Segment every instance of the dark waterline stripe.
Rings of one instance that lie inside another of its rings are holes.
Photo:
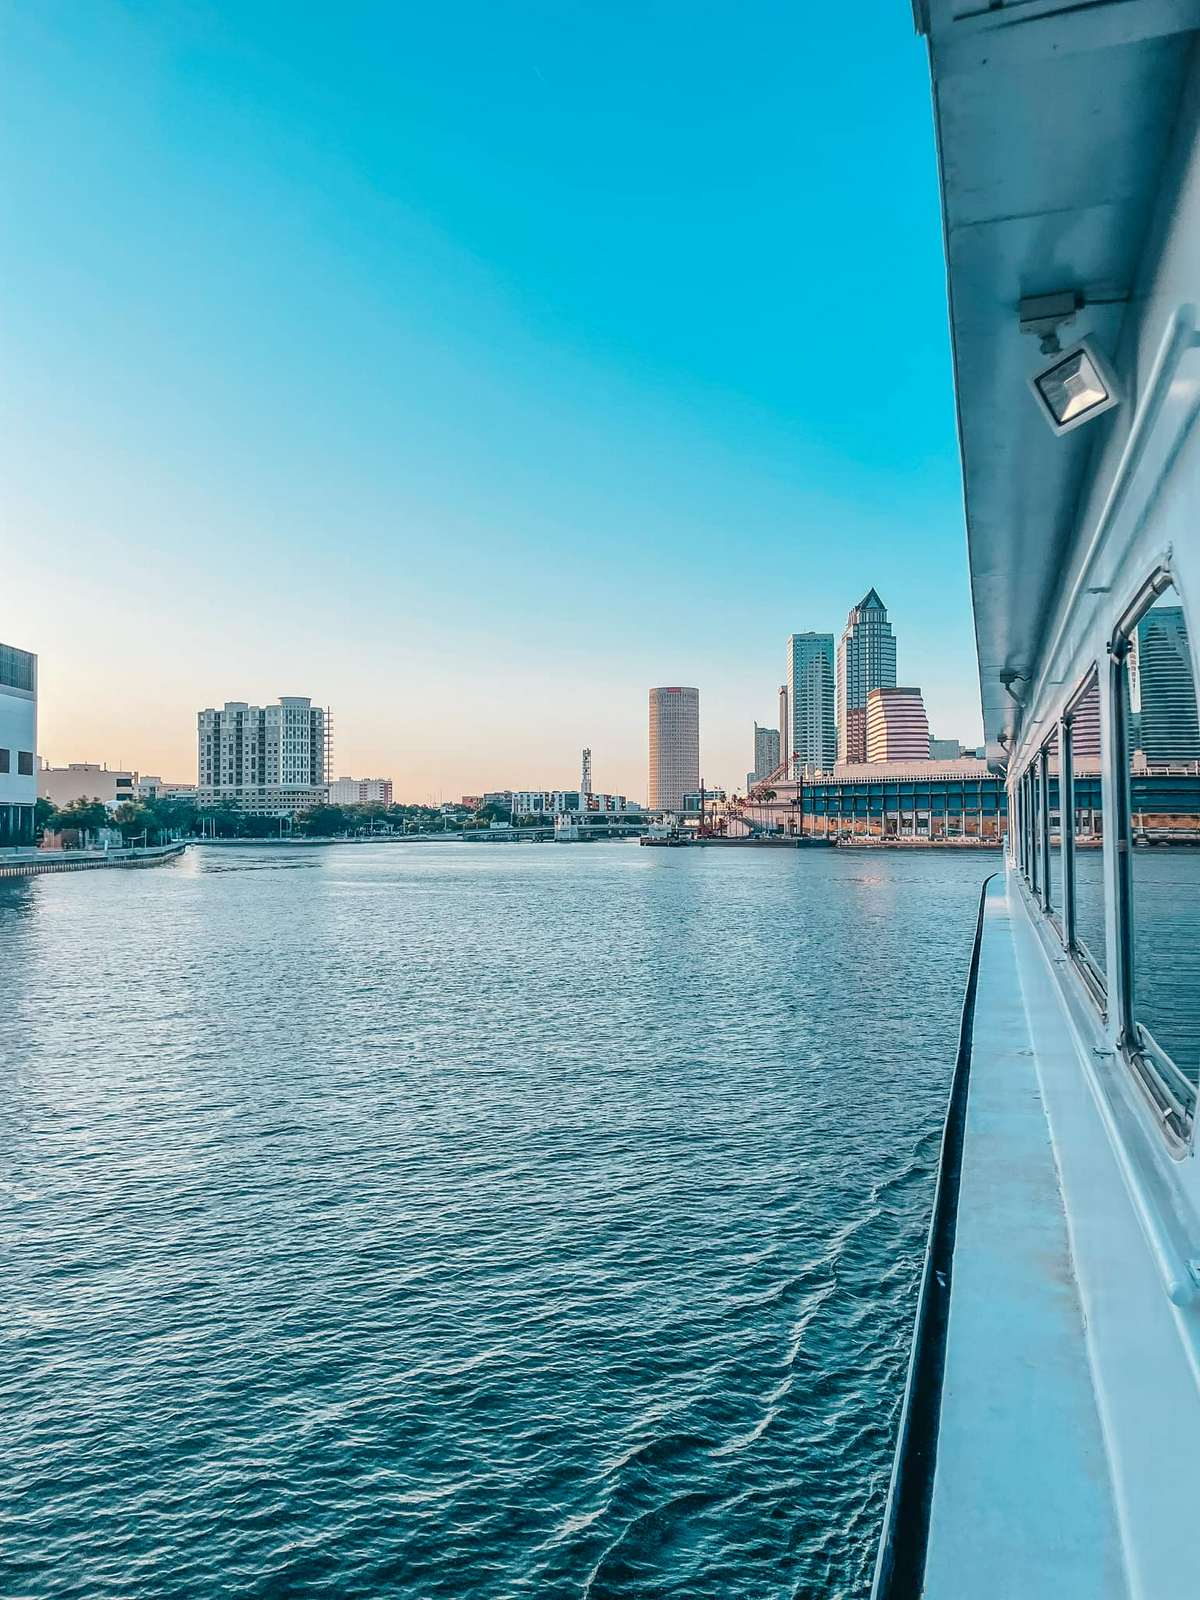
[[[871,1600],[919,1600],[923,1590],[945,1366],[946,1341],[980,952],[986,891],[995,873],[983,881],[960,1025],[957,1053],[940,1153],[928,1245],[919,1298],[908,1378]]]

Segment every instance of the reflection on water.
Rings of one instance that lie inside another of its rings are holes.
[[[658,851],[629,846],[386,846],[193,851],[178,866],[0,884],[7,1001],[0,1015],[1,1249],[10,1270],[0,1387],[7,1432],[0,1521],[0,1593],[18,1595],[443,1597],[835,1596],[864,1592],[881,1514],[978,888],[994,856]]]

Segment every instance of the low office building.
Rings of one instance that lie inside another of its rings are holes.
[[[698,790],[685,793],[682,797],[681,813],[685,816],[699,816],[703,805],[706,809],[715,805],[725,805],[727,798],[724,788],[707,788],[702,791]]]
[[[196,803],[197,788],[196,784],[165,781],[158,775],[139,775],[137,782],[137,796],[138,800],[187,802]]]
[[[379,804],[390,806],[393,802],[393,781],[386,778],[363,778],[339,777],[328,785],[328,796],[330,804],[351,805]]]
[[[9,645],[0,644],[0,848],[34,844],[34,815],[38,792],[35,766],[37,722],[37,658],[34,654]]]
[[[595,813],[618,814],[642,809],[634,802],[629,802],[625,796],[598,792],[568,791],[516,791],[511,793],[511,814],[515,816],[530,815],[556,816],[571,813]]]
[[[327,802],[332,723],[328,712],[305,697],[282,697],[278,703],[262,707],[244,702],[227,702],[222,709],[208,708],[198,713],[198,805],[202,808],[224,807],[257,815],[290,816]]]
[[[929,759],[936,761],[956,761],[965,753],[962,746],[958,740],[939,739],[931,736],[929,740]]]
[[[136,772],[124,769],[111,769],[100,763],[74,762],[62,767],[42,766],[37,775],[37,793],[61,809],[77,801],[100,801],[111,810],[138,797],[140,781]]]

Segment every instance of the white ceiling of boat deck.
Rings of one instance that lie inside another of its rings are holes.
[[[1065,437],[1054,437],[1030,399],[1026,378],[1045,363],[1036,338],[1019,333],[1017,307],[1021,296],[1074,289],[1108,305],[1088,305],[1062,334],[1064,348],[1084,333],[1112,355],[1140,255],[1200,12],[1200,0],[1027,0],[994,8],[959,0],[917,0],[914,9],[930,48],[942,181],[956,386],[985,732],[993,759],[1001,758],[1000,736],[1012,738],[1016,705],[1000,681],[1002,671],[1033,675],[1046,615],[1052,609],[1075,532],[1076,505],[1089,454],[1111,429],[1128,427],[1129,407],[1122,407]]]

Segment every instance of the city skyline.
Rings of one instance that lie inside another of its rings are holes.
[[[612,790],[643,790],[645,685],[683,681],[705,692],[705,777],[733,789],[745,780],[745,726],[779,678],[779,642],[797,627],[838,628],[852,599],[875,583],[904,627],[906,679],[924,685],[934,727],[979,737],[942,275],[935,153],[909,16],[888,7],[864,45],[856,19],[767,4],[752,28],[671,8],[617,14],[543,8],[525,25],[501,8],[472,8],[470,26],[433,8],[401,20],[367,7],[332,33],[316,11],[293,7],[285,31],[253,10],[231,18],[167,3],[130,24],[119,8],[88,8],[65,30],[38,7],[21,7],[6,20],[6,378],[14,403],[0,448],[9,534],[0,636],[40,655],[43,750],[54,763],[93,758],[183,778],[192,771],[192,708],[303,684],[335,711],[342,769],[392,775],[399,794],[472,792],[494,780],[574,784],[577,747],[591,743]],[[846,241],[889,237],[888,276]],[[109,679],[118,643],[153,669]],[[802,151],[808,204],[787,205]],[[887,367],[887,384],[861,384],[866,362]]]
[[[861,601],[850,609],[847,624],[839,640],[829,632],[813,630],[788,635],[787,644],[789,681],[797,678],[808,686],[805,694],[793,694],[787,682],[779,687],[781,717],[786,713],[788,724],[786,740],[795,739],[798,729],[797,715],[805,720],[806,730],[800,742],[810,756],[818,748],[826,752],[826,759],[809,764],[832,766],[828,751],[841,763],[845,746],[842,720],[835,714],[830,723],[830,707],[836,713],[843,703],[849,662],[865,686],[871,677],[878,677],[882,641],[883,676],[895,678],[896,643],[886,611],[873,584]],[[484,788],[498,776],[494,769],[481,774],[476,785],[443,784],[425,792],[425,798],[444,800],[476,788]],[[751,775],[744,767],[731,782],[723,776],[713,776],[711,783],[733,792],[748,788]],[[106,754],[101,757],[102,764],[128,770],[149,771],[154,763],[114,761]],[[194,740],[189,778],[175,777],[168,781],[185,782],[194,778],[203,785],[203,755],[197,765]],[[755,723],[756,747],[769,733],[783,749],[785,732]],[[649,805],[650,775],[643,756],[643,786],[635,782],[625,786],[625,791],[635,795],[644,791]],[[853,649],[847,650],[847,642],[864,632],[861,622],[865,620],[867,638],[858,649],[864,660],[858,666]],[[706,776],[705,749],[698,749],[698,778]],[[862,727],[863,755],[857,759],[866,759],[866,723],[864,706]],[[563,788],[563,781],[554,773],[550,788]],[[53,764],[42,747],[38,750],[38,760]],[[226,707],[247,706],[247,702],[225,702]],[[403,792],[403,781],[387,780]],[[339,765],[355,765],[344,761],[339,750]],[[506,771],[499,776],[510,780],[513,773]],[[934,724],[931,717],[928,724],[932,735]],[[94,751],[82,757],[92,761]],[[665,691],[650,690],[651,696]],[[324,714],[330,715],[332,708],[325,708]],[[920,690],[924,709],[924,689]],[[260,708],[256,705],[249,708],[257,712]],[[574,753],[578,762],[578,745]],[[590,749],[585,752],[590,762]]]

